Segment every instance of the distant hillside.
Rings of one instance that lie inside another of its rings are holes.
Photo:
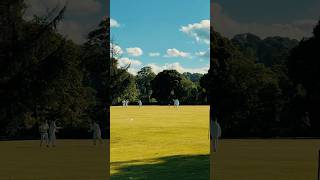
[[[239,49],[244,55],[253,57],[258,63],[262,63],[269,67],[276,64],[282,64],[286,62],[292,48],[296,47],[299,43],[299,41],[292,39],[281,37],[269,37],[262,39],[255,35],[248,33],[236,35],[231,39],[232,43],[239,48]]]
[[[198,73],[194,73],[187,72],[183,73],[183,75],[184,76],[189,80],[193,82],[200,82],[201,77],[202,79],[203,74]]]

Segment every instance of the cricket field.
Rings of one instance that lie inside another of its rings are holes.
[[[209,170],[210,163],[209,150],[208,128],[209,106],[180,106],[177,110],[172,106],[144,106],[140,108],[136,106],[129,106],[128,108],[118,107],[112,107],[111,112],[111,180],[118,180],[209,180],[210,175]],[[220,141],[218,151],[214,155],[214,180],[315,180],[317,176],[318,151],[320,148],[320,140],[297,139],[291,140],[276,139],[272,140],[255,139],[251,140],[243,139],[224,139]]]
[[[0,141],[0,180],[99,180],[106,179],[107,175],[106,171],[107,167],[106,152],[107,151],[106,144],[94,146],[91,140],[61,140],[57,139],[57,146],[53,148],[39,147],[39,140],[27,141]]]
[[[210,162],[209,149],[208,126],[209,106],[180,106],[177,110],[172,106],[144,106],[140,108],[136,106],[130,106],[126,108],[114,106],[111,110],[111,138],[110,143],[111,153],[111,180],[209,180],[210,174],[209,170]],[[315,180],[317,176],[318,151],[320,148],[320,140],[314,139],[275,139],[271,140],[255,139],[222,139],[219,144],[218,151],[214,155],[214,180]],[[0,141],[0,180],[107,180],[107,144],[93,146],[91,140],[62,140],[58,139],[56,148],[39,147],[39,141]]]

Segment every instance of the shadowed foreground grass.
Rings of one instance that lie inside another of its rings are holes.
[[[112,118],[111,125],[111,180],[208,180],[209,178],[208,106],[182,106],[178,110],[171,107],[150,106],[140,108],[136,107],[123,108],[119,107],[112,107],[111,114]],[[214,156],[214,180],[316,180],[318,151],[320,147],[320,140],[244,140],[226,139],[220,141],[218,152]],[[91,140],[58,140],[56,148],[39,147],[39,141],[0,141],[0,180],[103,180],[107,178],[107,172],[106,145],[93,146]]]
[[[106,180],[106,168],[107,164],[106,155],[106,144],[102,145],[98,144],[96,147],[92,145],[92,141],[88,140],[58,140],[56,148],[39,147],[39,141],[0,141],[0,180]]]
[[[294,140],[231,140],[222,140],[218,152],[214,155],[215,167],[215,180],[231,180],[235,178],[238,180],[317,180],[317,171],[318,151],[320,148],[320,140],[310,140],[306,139]]]
[[[139,164],[139,162],[130,161],[130,162],[118,162],[117,165],[121,167],[118,172],[112,175],[112,180],[122,180],[126,179],[137,180],[173,180],[177,179],[184,180],[194,180],[195,178],[198,180],[209,180],[209,168],[210,163],[209,159],[209,155],[199,155],[189,156],[185,155],[183,156],[176,155],[178,156],[172,156],[160,158],[155,160],[157,162],[153,163],[152,161],[144,160],[144,164]],[[132,164],[128,166],[120,164],[127,164]]]
[[[177,110],[172,107],[162,106],[145,106],[141,108],[130,106],[128,108],[116,107],[112,107],[111,116],[111,180],[172,180],[196,180],[209,179],[209,155],[208,124],[209,108],[206,106],[182,106]],[[226,139],[220,141],[218,152],[214,156],[214,164],[215,168],[214,175],[214,180],[316,180],[317,172],[317,167],[318,149],[320,149],[320,140],[308,140],[304,139],[296,140],[252,140]]]

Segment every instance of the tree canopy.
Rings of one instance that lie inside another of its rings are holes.
[[[213,30],[211,32],[211,50],[210,69],[208,73],[203,76],[200,82],[202,87],[204,87],[208,95],[210,104],[213,109],[213,118],[217,117],[221,122],[224,133],[226,137],[266,137],[289,136],[310,136],[312,131],[314,136],[319,136],[319,123],[316,111],[319,100],[319,80],[315,77],[319,77],[319,71],[318,52],[319,42],[316,35],[320,26],[318,24],[314,31],[314,37],[302,40],[301,42],[287,38],[277,37],[270,37],[262,39],[252,34],[240,34],[229,40]]]

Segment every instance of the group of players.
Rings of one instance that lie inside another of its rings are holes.
[[[46,146],[49,147],[50,145],[54,147],[55,147],[56,136],[55,134],[57,131],[58,127],[56,125],[55,121],[51,121],[50,123],[50,127],[47,121],[45,121],[41,123],[39,127],[40,137],[41,138],[40,143],[40,145],[41,147],[44,141],[46,142]]]
[[[39,127],[40,137],[40,147],[42,146],[45,141],[47,147],[55,147],[56,145],[56,131],[57,133],[59,129],[62,129],[62,127],[60,127],[56,126],[56,122],[54,121],[50,121],[50,126],[47,121],[45,121],[41,123]],[[93,144],[96,145],[96,141],[99,140],[100,144],[104,143],[101,137],[101,130],[99,125],[97,122],[93,121],[90,126],[90,128],[89,132],[92,132],[93,136]]]
[[[210,136],[211,138],[213,151],[215,152],[217,151],[218,141],[218,140],[221,136],[221,128],[217,120],[217,119],[210,121]],[[175,108],[178,108],[180,104],[179,100],[177,99],[173,99],[173,104]],[[123,100],[122,103],[123,107],[128,107],[129,101],[127,100]],[[138,100],[138,104],[140,108],[142,105],[142,104],[141,100]],[[170,104],[169,105],[170,107]]]
[[[40,124],[39,129],[40,134],[41,138],[40,145],[41,147],[45,141],[46,142],[46,146],[49,147],[51,146],[54,147],[56,146],[56,132],[58,132],[58,129],[61,129],[61,127],[57,127],[55,121],[51,121],[49,126],[48,121],[45,121]],[[221,136],[221,128],[216,118],[215,120],[210,122],[210,134],[212,139],[213,149],[215,153],[217,149],[218,140]],[[92,132],[93,136],[93,144],[96,145],[96,141],[99,140],[102,145],[101,130],[99,125],[97,122],[93,121],[90,128],[89,132]],[[175,108],[176,107],[177,108],[180,104],[179,100],[174,98],[173,103]],[[123,107],[128,107],[129,101],[127,100],[123,100],[122,103]],[[138,104],[140,108],[142,105],[142,101],[138,99]]]
[[[125,99],[127,100],[123,100],[122,102],[122,106],[124,107],[128,107],[129,103],[129,100]],[[179,100],[177,99],[173,99],[173,101],[174,107],[178,107],[180,104]],[[139,107],[143,107],[141,106],[143,105],[141,100],[138,100],[137,103],[139,106]],[[170,107],[170,104],[169,105]]]
[[[124,107],[128,107],[129,103],[129,100],[123,100],[122,103],[123,108]],[[139,101],[137,102],[140,108],[142,105],[142,101],[141,100],[137,100]]]

